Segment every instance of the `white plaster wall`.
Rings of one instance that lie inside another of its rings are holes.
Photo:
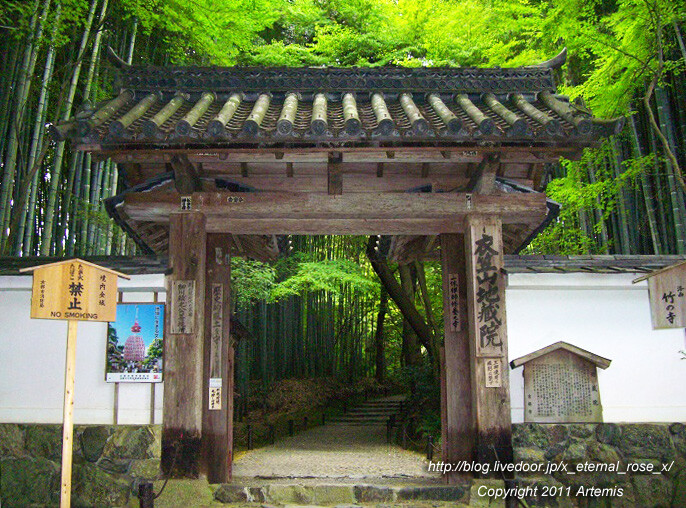
[[[638,275],[564,274],[512,274],[509,278],[506,298],[510,359],[516,358],[558,341],[563,340],[612,360],[611,366],[598,374],[605,421],[686,421],[686,361],[680,360],[679,350],[684,348],[684,331],[680,329],[653,331],[651,327],[647,285],[630,283]],[[62,421],[62,406],[67,323],[51,320],[33,320],[29,318],[31,276],[0,277],[0,422],[31,423],[58,423]],[[75,423],[112,423],[114,419],[114,384],[104,382],[105,348],[105,323],[79,323],[75,396]],[[150,384],[121,383],[120,387],[118,419],[122,424],[150,423]],[[164,301],[164,275],[141,275],[120,283],[124,302],[153,301],[153,292],[158,291],[159,301]],[[523,386],[522,367],[511,371],[512,411],[513,422],[523,421]],[[161,422],[163,385],[155,384],[155,422]]]
[[[605,422],[663,422],[686,421],[686,361],[681,360],[680,350],[684,349],[684,329],[652,330],[647,286],[646,282],[631,284],[639,274],[514,274],[509,276],[506,303],[510,360],[524,355],[561,340],[612,360],[610,367],[599,371],[599,386]],[[511,371],[511,397],[513,422],[523,422],[523,367]]]
[[[30,319],[31,286],[32,278],[28,276],[11,277],[0,277],[0,422],[15,423],[62,423],[62,417],[67,326],[65,321]],[[96,423],[109,424],[114,422],[114,384],[105,382],[106,323],[80,322],[78,328],[76,362],[74,418],[76,424]],[[150,384],[121,383],[119,389],[118,422],[122,424],[145,424],[151,421],[150,407],[152,396]],[[156,291],[160,302],[165,300],[164,275],[143,275],[133,277],[131,281],[119,280],[119,286],[124,302],[152,302]],[[162,416],[163,383],[152,384],[155,390],[155,422],[160,423]]]

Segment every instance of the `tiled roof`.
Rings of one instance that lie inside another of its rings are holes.
[[[56,137],[104,145],[157,144],[174,145],[203,144],[228,146],[283,143],[308,144],[345,143],[350,144],[380,141],[423,143],[498,142],[502,143],[589,144],[598,137],[613,133],[624,124],[620,121],[600,122],[588,112],[576,108],[564,97],[556,95],[552,68],[546,65],[511,69],[441,68],[307,68],[123,67],[118,78],[117,96],[90,109],[86,108],[74,118],[51,129]]]

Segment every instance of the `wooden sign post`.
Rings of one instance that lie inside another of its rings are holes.
[[[116,320],[117,287],[118,277],[130,278],[124,274],[78,259],[74,259],[23,269],[22,272],[33,272],[33,281],[31,317],[37,319],[55,319],[68,321],[63,418],[63,434],[60,507],[65,508],[71,506],[71,482],[73,438],[73,415],[77,328],[77,321],[103,321],[108,322]]]

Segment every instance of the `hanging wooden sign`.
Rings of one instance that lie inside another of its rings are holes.
[[[653,329],[686,328],[686,261],[682,263],[660,270],[634,280],[634,283],[647,279],[648,284],[652,323]]]
[[[74,259],[23,269],[22,272],[33,272],[33,283],[31,317],[37,319],[59,319],[68,321],[63,412],[63,431],[60,508],[68,508],[71,504],[71,490],[73,435],[73,415],[77,328],[78,321],[116,321],[117,287],[118,276],[129,279],[126,275],[91,263],[80,259]]]

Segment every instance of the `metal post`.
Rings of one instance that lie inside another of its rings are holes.
[[[429,434],[427,438],[427,460],[432,461],[433,459],[433,436]]]
[[[154,500],[155,498],[153,488],[153,483],[149,482],[139,484],[138,495],[140,508],[154,508]]]
[[[269,427],[269,440],[270,444],[274,444],[275,440],[275,429],[274,425],[270,424]]]
[[[291,437],[294,435],[294,420],[290,419],[292,420],[288,420],[288,432]]]
[[[247,429],[247,442],[248,440],[247,446],[248,450],[252,450],[253,448],[253,439],[252,428],[251,424],[248,424]]]

